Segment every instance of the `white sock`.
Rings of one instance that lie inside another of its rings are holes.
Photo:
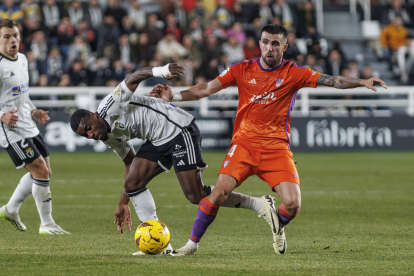
[[[258,213],[263,207],[265,203],[261,198],[253,197],[239,193],[235,192],[231,192],[227,199],[226,200],[221,206],[225,207],[234,208],[243,208],[252,210]],[[212,191],[214,188],[214,186],[210,186]]]
[[[28,199],[32,193],[32,188],[33,180],[29,172],[28,171],[21,179],[14,192],[6,206],[7,207],[7,211],[11,214],[18,214],[19,209],[24,201]]]
[[[49,179],[39,179],[33,178],[33,184],[32,191],[41,221],[41,225],[44,226],[51,224],[55,224],[51,214],[52,212],[52,202],[50,188]]]
[[[155,203],[153,198],[152,195],[148,189],[144,187],[144,188],[134,190],[130,191],[127,191],[127,193],[134,206],[136,213],[140,221],[143,222],[149,220],[158,220]]]
[[[198,248],[198,243],[195,242],[190,239],[189,240],[187,243],[187,245],[191,246],[192,247]]]

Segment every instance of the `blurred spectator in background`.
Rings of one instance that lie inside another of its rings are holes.
[[[29,85],[32,86],[38,86],[39,82],[39,78],[40,74],[38,69],[37,62],[32,52],[30,51],[26,53],[26,55],[28,62],[29,81]]]
[[[135,64],[139,64],[139,58],[138,51],[137,47],[131,45],[130,40],[128,35],[124,34],[119,39],[119,46],[116,48],[115,55],[114,59],[121,62],[122,67],[127,70],[133,70],[135,67],[134,63]]]
[[[89,84],[88,73],[83,67],[83,62],[80,60],[75,60],[72,64],[71,68],[69,69],[69,73],[70,81],[72,86],[86,86]]]
[[[148,35],[150,45],[156,45],[163,37],[163,32],[157,25],[158,16],[155,14],[150,14],[148,17],[148,22],[147,26],[142,31]]]
[[[231,14],[231,20],[234,24],[234,22],[238,22],[243,24],[248,23],[248,18],[247,14],[243,11],[243,7],[242,6],[238,1],[234,1],[233,4]]]
[[[397,64],[396,58],[398,50],[403,51],[402,47],[406,45],[406,39],[408,32],[406,28],[404,28],[403,23],[401,17],[395,17],[393,23],[388,25],[382,30],[380,38],[384,53],[384,57],[389,63],[390,70],[393,70],[394,64]],[[394,70],[395,75],[400,75],[399,73]]]
[[[128,34],[126,35],[137,34],[138,32],[138,31],[133,24],[133,22],[129,16],[124,16],[122,19],[121,24],[121,28],[122,34]]]
[[[360,76],[360,72],[358,67],[358,63],[355,61],[351,61],[351,63],[350,61],[348,65],[349,71],[349,76],[355,78],[359,78],[357,79],[361,78]]]
[[[25,18],[31,18],[37,22],[41,24],[43,20],[42,13],[38,4],[33,2],[33,0],[23,0],[20,6],[22,8],[21,9],[24,13]]]
[[[114,23],[120,25],[122,19],[127,13],[125,9],[119,6],[118,1],[116,0],[108,0],[107,2],[107,6],[104,12],[105,17],[106,16],[111,15],[114,19]]]
[[[413,84],[413,81],[409,82],[410,75],[412,77],[413,68],[414,62],[414,41],[413,36],[410,32],[406,37],[406,43],[405,45],[400,47],[397,53],[397,59],[398,67],[400,68],[401,80],[401,84],[405,85],[408,84]]]
[[[333,76],[338,76],[344,68],[344,64],[342,61],[341,55],[339,51],[337,50],[331,50],[329,55],[328,58],[326,65],[327,74]]]
[[[67,57],[70,45],[73,41],[73,39],[75,35],[75,30],[74,26],[70,23],[70,21],[68,17],[63,17],[59,24],[57,28],[57,36],[60,48],[60,50],[64,60],[65,61]]]
[[[137,30],[140,30],[144,28],[146,24],[146,18],[147,16],[145,10],[142,9],[138,1],[136,0],[132,0],[131,3],[131,5],[128,10],[128,15],[131,20],[133,25],[134,25]]]
[[[403,6],[402,0],[392,0],[392,5],[390,9],[386,12],[386,19],[385,24],[388,24],[393,23],[396,17],[400,17],[402,20],[404,26],[408,28],[409,28],[413,27],[412,22],[412,21],[409,14],[405,8]]]
[[[89,1],[88,10],[88,21],[91,27],[96,31],[97,31],[102,21],[102,11],[100,6],[98,0],[91,0]]]
[[[51,86],[55,86],[59,83],[60,79],[64,72],[63,69],[64,68],[62,56],[61,57],[59,47],[55,46],[51,48],[51,49],[47,59],[47,75],[49,83]]]
[[[0,5],[0,20],[5,19],[11,19],[17,21],[23,21],[24,17],[24,11],[17,5],[16,5],[14,0],[4,0],[2,5]]]
[[[166,22],[165,33],[172,33],[177,41],[181,41],[182,30],[178,28],[176,17],[173,13],[169,13],[171,14],[167,14],[165,22]]]
[[[261,32],[264,26],[261,21],[260,18],[255,18],[253,21],[253,23],[246,26],[245,31],[247,37],[254,37],[257,42],[260,40],[261,36]]]
[[[253,59],[259,57],[260,57],[261,52],[260,49],[255,40],[253,37],[248,37],[246,43],[246,44],[243,49],[245,59]]]
[[[97,52],[98,58],[103,56],[108,58],[113,61],[114,57],[114,51],[121,33],[119,28],[114,19],[115,18],[111,15],[108,14],[104,16],[104,20],[98,31]]]
[[[186,31],[186,34],[189,34],[192,40],[193,39],[195,41],[198,47],[201,47],[201,45],[203,41],[203,31],[201,27],[200,21],[197,19],[192,19],[190,22],[189,27]]]
[[[219,21],[216,17],[212,17],[211,19],[208,27],[206,27],[204,34],[205,36],[212,35],[213,35],[221,41],[224,41],[227,37],[225,28],[220,26]]]
[[[230,27],[232,22],[231,19],[231,15],[229,11],[226,6],[226,0],[218,0],[216,9],[215,10],[213,13],[213,15],[216,19],[217,17],[218,22],[221,27],[228,28]]]
[[[138,43],[136,47],[140,67],[144,67],[148,66],[149,61],[153,58],[155,51],[155,47],[152,45],[150,45],[148,35],[145,33],[141,33],[143,34],[140,34],[138,39]]]
[[[302,46],[299,41],[296,40],[296,36],[295,32],[291,31],[289,31],[287,37],[287,41],[288,47],[284,53],[283,52],[283,57],[288,60],[292,60],[292,61],[296,62],[298,56],[301,55],[305,55],[307,54],[307,50],[305,42],[302,41]]]
[[[206,64],[211,60],[217,57],[221,54],[221,51],[220,46],[216,37],[212,34],[206,36],[204,47],[202,49],[203,64],[202,67]]]
[[[244,31],[243,32],[242,24],[238,22],[236,22],[232,25],[231,29],[228,30],[226,34],[228,37],[233,36],[238,40],[241,45],[244,45],[246,41],[246,35]]]
[[[207,24],[207,12],[203,7],[203,1],[201,0],[197,0],[194,8],[189,13],[187,18],[188,20],[197,19],[199,20],[202,28],[205,28]]]
[[[57,37],[57,27],[60,21],[60,11],[58,6],[56,5],[55,0],[46,0],[42,8],[44,23],[44,24],[48,29],[48,37],[52,39],[51,43],[54,44],[58,44]]]
[[[46,74],[47,72],[47,58],[49,50],[49,48],[45,35],[43,31],[40,30],[35,33],[32,41],[30,46],[30,50],[33,54],[33,55],[37,62],[37,66],[40,73],[41,74]]]
[[[320,36],[317,32],[316,29],[316,15],[314,7],[311,1],[303,1],[298,4],[298,23],[297,36],[300,37],[304,37],[310,41],[315,40],[319,40]]]
[[[227,42],[223,43],[222,47],[223,53],[227,54],[228,59],[231,64],[237,63],[245,59],[243,48],[243,47],[236,37],[232,36],[230,36]]]
[[[200,66],[203,60],[202,54],[198,47],[194,45],[193,40],[191,36],[187,34],[188,35],[184,35],[183,40],[183,45],[184,47],[187,51],[188,58],[193,62],[192,66],[194,69],[198,69]]]
[[[95,52],[96,50],[96,34],[94,30],[90,27],[88,21],[86,20],[81,20],[76,27],[77,35],[81,36],[85,42],[86,42],[90,45],[91,49],[91,51]]]
[[[65,16],[69,17],[69,19],[71,23],[73,26],[77,26],[80,21],[86,18],[86,13],[82,5],[78,0],[74,0],[68,4],[66,11]]]
[[[184,9],[182,0],[178,0],[174,1],[174,14],[176,18],[177,24],[178,27],[182,30],[186,28],[187,26],[187,15]]]
[[[317,64],[317,61],[315,56],[310,54],[311,55],[307,55],[305,59],[305,67],[307,67],[313,70],[321,73],[325,73],[325,69],[321,66]]]
[[[92,81],[91,85],[96,86],[103,86],[105,85],[107,80],[111,77],[111,71],[109,68],[109,59],[103,57],[101,58],[96,59],[95,63],[90,67],[90,74],[92,77]]]
[[[62,87],[66,87],[71,85],[70,80],[70,78],[68,74],[63,74],[65,75],[62,75],[58,84],[58,86]]]
[[[111,77],[109,78],[116,80],[118,84],[119,83],[125,79],[126,73],[123,67],[122,61],[120,60],[115,60],[112,65],[111,73]]]
[[[173,33],[167,33],[163,39],[159,41],[159,42],[156,46],[156,51],[161,53],[164,57],[164,61],[165,63],[174,62],[178,63],[181,58],[188,54],[186,49],[177,41]]]
[[[271,10],[269,6],[269,0],[260,0],[259,3],[259,17],[261,20],[263,25],[266,25],[271,23],[273,19],[273,15]]]
[[[81,36],[75,36],[72,44],[70,45],[66,62],[66,66],[65,68],[69,69],[74,61],[81,61],[83,66],[87,66],[91,53],[90,45],[87,43],[85,41]]]
[[[294,14],[293,12],[285,0],[274,0],[274,2],[271,6],[272,8],[273,14],[275,17],[279,17],[281,20],[281,25],[287,29],[289,31],[291,31],[294,27],[295,29],[295,23],[296,25]]]

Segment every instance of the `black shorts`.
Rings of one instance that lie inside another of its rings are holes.
[[[26,138],[20,141],[13,143],[9,144],[8,148],[5,148],[8,153],[13,161],[17,169],[24,167],[27,164],[31,163],[40,156],[47,157],[49,156],[49,152],[45,142],[41,134],[40,134],[32,138]]]
[[[207,166],[202,157],[201,152],[201,143],[202,139],[197,125],[194,122],[187,127],[183,129],[181,133],[165,144],[159,146],[155,146],[148,141],[140,148],[135,157],[143,158],[158,163],[165,171],[169,172],[173,164],[175,172],[187,171],[195,169],[204,170]]]

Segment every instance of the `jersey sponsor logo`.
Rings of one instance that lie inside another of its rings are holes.
[[[229,70],[229,68],[225,69],[220,75],[220,77],[224,76]]]
[[[296,173],[292,175],[293,177],[298,178],[298,174]]]
[[[15,74],[12,72],[11,71],[10,77],[14,76]]]
[[[255,78],[252,79],[252,80],[247,83],[253,84],[257,84]]]
[[[180,160],[177,165],[178,166],[186,165],[184,164],[186,163],[182,160]]]
[[[122,130],[126,129],[125,128],[125,125],[121,123],[117,122],[115,124],[115,128]]]
[[[273,100],[273,101],[277,99],[277,98],[274,94],[274,92],[265,92],[264,94],[260,95],[253,95],[251,99],[250,100],[251,103],[268,104],[269,104],[269,100]]]
[[[30,148],[28,148],[25,150],[25,154],[30,158],[32,158],[34,156],[34,152],[32,148],[28,147]]]
[[[182,147],[180,145],[176,144],[175,147],[176,150],[178,150]]]
[[[18,96],[20,95],[28,92],[28,83],[24,83],[26,84],[23,84],[19,86],[13,87],[12,90],[13,96]]]
[[[275,83],[276,87],[278,87],[282,84],[284,80],[280,78],[276,78],[278,79],[275,79]]]
[[[316,71],[312,71],[312,76],[316,75]]]
[[[187,149],[181,149],[181,147],[179,148],[175,148],[175,149],[172,153],[173,157],[177,158],[181,158],[185,156],[187,153]]]
[[[231,162],[229,160],[225,160],[224,164],[224,168]]]

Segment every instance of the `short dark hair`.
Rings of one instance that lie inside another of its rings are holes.
[[[287,36],[287,31],[283,26],[275,24],[269,24],[265,26],[264,26],[261,33],[261,36],[263,32],[266,32],[272,34],[282,34],[284,38],[286,44]]]
[[[73,113],[71,117],[70,122],[71,127],[74,132],[78,129],[80,122],[83,118],[87,118],[91,116],[90,113],[90,111],[83,109],[78,109]]]
[[[0,21],[0,30],[2,27],[13,28],[14,26],[18,27],[18,25],[16,21],[9,19],[4,19]]]

